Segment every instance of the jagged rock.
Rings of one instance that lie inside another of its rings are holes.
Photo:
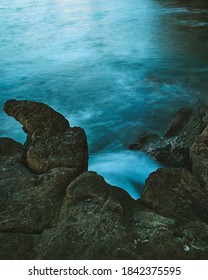
[[[28,133],[27,141],[24,146],[26,155],[25,158],[29,166],[33,172],[39,174],[44,173],[55,167],[62,167],[77,168],[78,172],[81,173],[88,170],[88,151],[86,135],[83,129],[79,127],[70,128],[67,120],[62,115],[43,103],[31,101],[24,101],[10,100],[5,103],[4,108],[5,112],[19,121],[23,124],[25,132]]]
[[[179,146],[175,146],[171,144],[167,144],[167,145],[155,148],[150,153],[152,157],[153,157],[159,162],[167,166],[172,167],[170,166],[179,167],[184,167],[188,169],[189,170],[191,170],[191,162],[189,154],[189,150],[190,149]]]
[[[167,131],[166,129],[165,136],[168,137],[172,137],[178,134],[184,127],[189,119],[191,115],[193,110],[188,108],[181,108],[175,115],[171,121],[169,125]]]
[[[208,259],[208,241],[207,211],[208,207],[206,194],[203,188],[189,171],[179,168],[161,169],[151,175],[147,181],[145,192],[140,200],[135,201],[122,189],[110,186],[103,178],[94,172],[82,172],[87,170],[87,143],[84,131],[80,128],[70,128],[66,119],[46,105],[30,101],[8,101],[5,106],[6,111],[22,122],[28,135],[27,143],[23,145],[8,138],[0,139],[0,259],[149,259]],[[205,160],[206,150],[205,136],[195,139],[206,122],[203,115],[193,113],[185,126],[178,134],[184,149],[194,143],[192,151],[192,160]],[[144,134],[139,141],[145,148],[152,146],[152,152],[162,141]],[[193,125],[197,125],[195,131],[188,133]],[[171,141],[171,149],[178,149],[177,145],[173,146]],[[60,122],[60,129],[55,124]],[[48,116],[53,121],[47,120]],[[39,175],[35,173],[44,173]]]
[[[0,164],[4,162],[9,160],[16,161],[21,161],[23,157],[23,153],[24,151],[23,146],[19,143],[13,140],[14,139],[6,138],[0,138]]]
[[[208,201],[207,196],[200,185],[196,179],[188,170],[181,168],[163,168],[151,173],[147,180],[145,190],[141,197],[141,201],[146,205],[157,211],[162,214],[170,217],[185,218],[195,218],[201,219],[207,222],[208,220]]]
[[[123,256],[123,251],[129,251],[128,246],[128,217],[132,210],[132,205],[130,208],[130,203],[134,203],[127,193],[121,189],[112,187],[106,183],[102,177],[93,172],[88,172],[79,176],[67,189],[66,195],[60,211],[59,221],[55,229],[44,231],[38,247],[38,258],[49,259],[108,259],[112,259],[114,252],[121,248]]]
[[[37,234],[31,234],[12,232],[1,232],[0,235],[0,260],[28,260],[35,259],[35,249],[37,245],[38,239],[41,237]]]
[[[4,104],[4,109],[7,114],[13,117],[23,125],[25,132],[29,134],[35,138],[36,137],[44,134],[45,137],[57,132],[64,132],[69,127],[69,123],[61,114],[57,112],[47,105],[43,103],[31,101],[21,100],[9,100]]]
[[[53,169],[47,173],[39,176],[32,173],[20,163],[15,163],[7,160],[4,164],[0,165],[0,232],[8,231],[9,232],[40,232],[45,228],[52,227],[56,221],[61,203],[68,185],[77,175],[77,169],[62,168],[62,167]]]
[[[130,150],[137,150],[145,148],[146,146],[147,145],[151,143],[151,144],[159,140],[160,138],[160,136],[158,134],[150,132],[144,131],[143,131],[139,134],[138,139],[138,143],[134,144],[131,144],[129,147]]]
[[[192,170],[194,174],[201,184],[206,192],[208,193],[208,126],[207,126],[199,136],[198,135],[190,150],[190,154],[192,162]]]
[[[141,150],[146,153],[150,155],[154,158],[159,162],[167,166],[183,167],[191,170],[191,162],[189,152],[190,147],[192,146],[196,138],[203,130],[206,124],[205,118],[206,114],[206,105],[204,106],[200,106],[193,110],[189,109],[183,108],[178,111],[173,119],[170,123],[164,137],[151,137],[152,133],[150,132],[146,134],[151,136],[145,141],[141,143],[139,135],[139,142],[136,144],[131,144],[128,148],[135,150]],[[155,135],[153,132],[153,136]]]
[[[86,199],[94,199],[99,201],[103,203],[107,207],[122,214],[130,212],[129,204],[133,206],[133,201],[131,197],[123,189],[111,186],[105,182],[104,178],[96,173],[91,171],[92,172],[87,172],[82,174],[76,179],[72,183],[67,190],[66,197],[75,201],[80,201]]]
[[[79,173],[85,172],[88,167],[88,160],[87,143],[86,136],[84,130],[78,127],[74,127],[72,128],[68,128],[65,132],[57,134],[52,135],[48,138],[41,138],[37,139],[31,143],[28,149],[26,157],[28,164],[32,171],[39,174],[44,173],[51,169],[55,167],[63,167],[76,168]]]

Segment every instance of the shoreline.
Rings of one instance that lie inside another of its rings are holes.
[[[168,162],[169,167],[161,168],[150,174],[146,182],[145,190],[140,199],[135,201],[122,189],[110,186],[97,172],[87,171],[88,157],[87,141],[84,130],[78,127],[72,127],[64,117],[45,104],[39,102],[11,100],[6,102],[4,109],[10,115],[20,122],[28,136],[24,146],[9,138],[0,138],[0,178],[1,199],[0,206],[0,259],[208,259],[208,253],[208,194],[208,166],[206,156],[207,144],[208,122],[205,108],[198,108],[192,111],[178,111],[170,124],[165,137],[161,138],[156,137],[150,133],[139,137],[139,148],[152,155]],[[176,159],[172,156],[177,150]],[[181,126],[181,117],[184,121]]]

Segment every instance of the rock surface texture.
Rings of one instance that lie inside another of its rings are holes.
[[[145,190],[141,198],[135,202],[123,189],[110,186],[104,179],[95,172],[87,171],[88,157],[86,136],[83,129],[76,127],[72,128],[64,117],[45,104],[29,101],[10,100],[5,103],[5,111],[22,123],[24,131],[28,134],[26,142],[23,146],[10,138],[0,138],[0,259],[208,259],[208,199],[207,126],[205,109],[197,109],[193,111],[183,109],[170,125],[166,133],[166,138],[160,139],[158,135],[145,133],[141,136],[139,141],[132,148],[145,150],[155,156],[155,149],[162,149],[169,166],[158,170],[150,175],[146,182]],[[174,167],[173,152],[176,147],[184,155],[185,150],[189,165],[185,164],[184,158],[180,162],[180,167]],[[182,114],[183,124],[179,123]]]

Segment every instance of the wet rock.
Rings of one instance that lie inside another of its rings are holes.
[[[144,204],[153,209],[164,215],[171,217],[176,217],[179,219],[187,218],[189,219],[194,218],[201,219],[207,222],[208,220],[208,198],[206,194],[196,179],[188,170],[181,168],[163,168],[151,173],[147,180],[144,193],[142,195],[141,200]]]
[[[172,137],[176,135],[183,129],[190,117],[192,113],[192,109],[186,108],[181,108],[175,115],[171,121],[169,125],[167,131],[166,129],[165,136],[168,137]]]
[[[131,144],[129,147],[130,150],[134,150],[145,149],[146,146],[151,143],[151,144],[159,140],[160,138],[160,136],[158,134],[150,132],[144,131],[143,131],[139,134],[138,139],[138,143],[134,144]]]
[[[168,128],[165,133],[165,137],[149,137],[147,141],[140,142],[140,135],[139,138],[139,143],[130,145],[129,148],[135,150],[140,150],[150,155],[163,165],[167,166],[182,167],[191,170],[192,164],[190,158],[189,149],[193,144],[197,136],[202,132],[205,127],[206,123],[205,119],[206,115],[206,105],[195,108],[194,110],[183,108],[178,111],[173,119],[170,123]],[[151,136],[151,132],[148,134]],[[155,135],[153,132],[153,136]]]
[[[174,147],[173,145],[169,144],[168,144],[165,146],[159,147],[152,150],[150,154],[159,162],[167,166],[172,167],[170,166],[179,167],[184,167],[188,169],[189,170],[191,170],[191,166],[192,166],[189,153],[189,150],[190,149],[179,146]]]

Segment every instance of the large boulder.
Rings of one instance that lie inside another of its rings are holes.
[[[23,100],[8,100],[4,105],[4,109],[7,114],[13,117],[23,125],[25,132],[34,137],[36,137],[44,134],[46,137],[54,133],[59,132],[64,132],[69,126],[69,122],[61,114],[57,112],[47,105],[43,103],[31,101]]]
[[[131,253],[128,247],[128,219],[131,215],[133,201],[126,192],[121,189],[112,187],[106,183],[102,177],[93,172],[86,172],[81,175],[73,182],[68,187],[61,209],[58,223],[56,228],[44,231],[40,240],[37,250],[38,254],[38,258],[45,259],[113,259],[116,253],[117,258],[123,258],[124,252],[126,257],[130,257]]]
[[[25,158],[30,169],[35,173],[39,174],[44,173],[55,167],[61,167],[76,168],[80,174],[88,169],[88,151],[86,135],[83,129],[79,127],[69,127],[68,121],[61,115],[45,104],[39,102],[20,100],[22,101],[10,100],[5,103],[4,108],[5,112],[19,121],[24,126],[24,130],[28,135],[27,140],[24,146],[25,150]]]
[[[59,209],[65,194],[66,189],[68,185],[77,175],[77,170],[63,167],[55,168],[42,175],[37,175],[32,173],[24,166],[20,163],[15,163],[7,160],[5,163],[0,165],[0,232],[4,231],[13,232],[22,232],[33,233],[40,232],[45,228],[52,227],[56,221],[59,213]]]
[[[85,133],[83,129],[79,127],[75,127],[71,128],[68,128],[65,132],[54,134],[47,138],[43,138],[41,137],[33,141],[28,148],[26,156],[27,162],[32,171],[39,174],[44,173],[55,167],[63,167],[76,168],[80,174],[88,170],[88,159],[87,142]]]
[[[171,217],[177,217],[179,220],[184,218],[189,219],[197,218],[208,222],[208,199],[206,194],[201,186],[196,179],[188,170],[181,168],[161,168],[151,174],[147,179],[145,189],[140,201],[149,207],[155,210],[164,215]]]

